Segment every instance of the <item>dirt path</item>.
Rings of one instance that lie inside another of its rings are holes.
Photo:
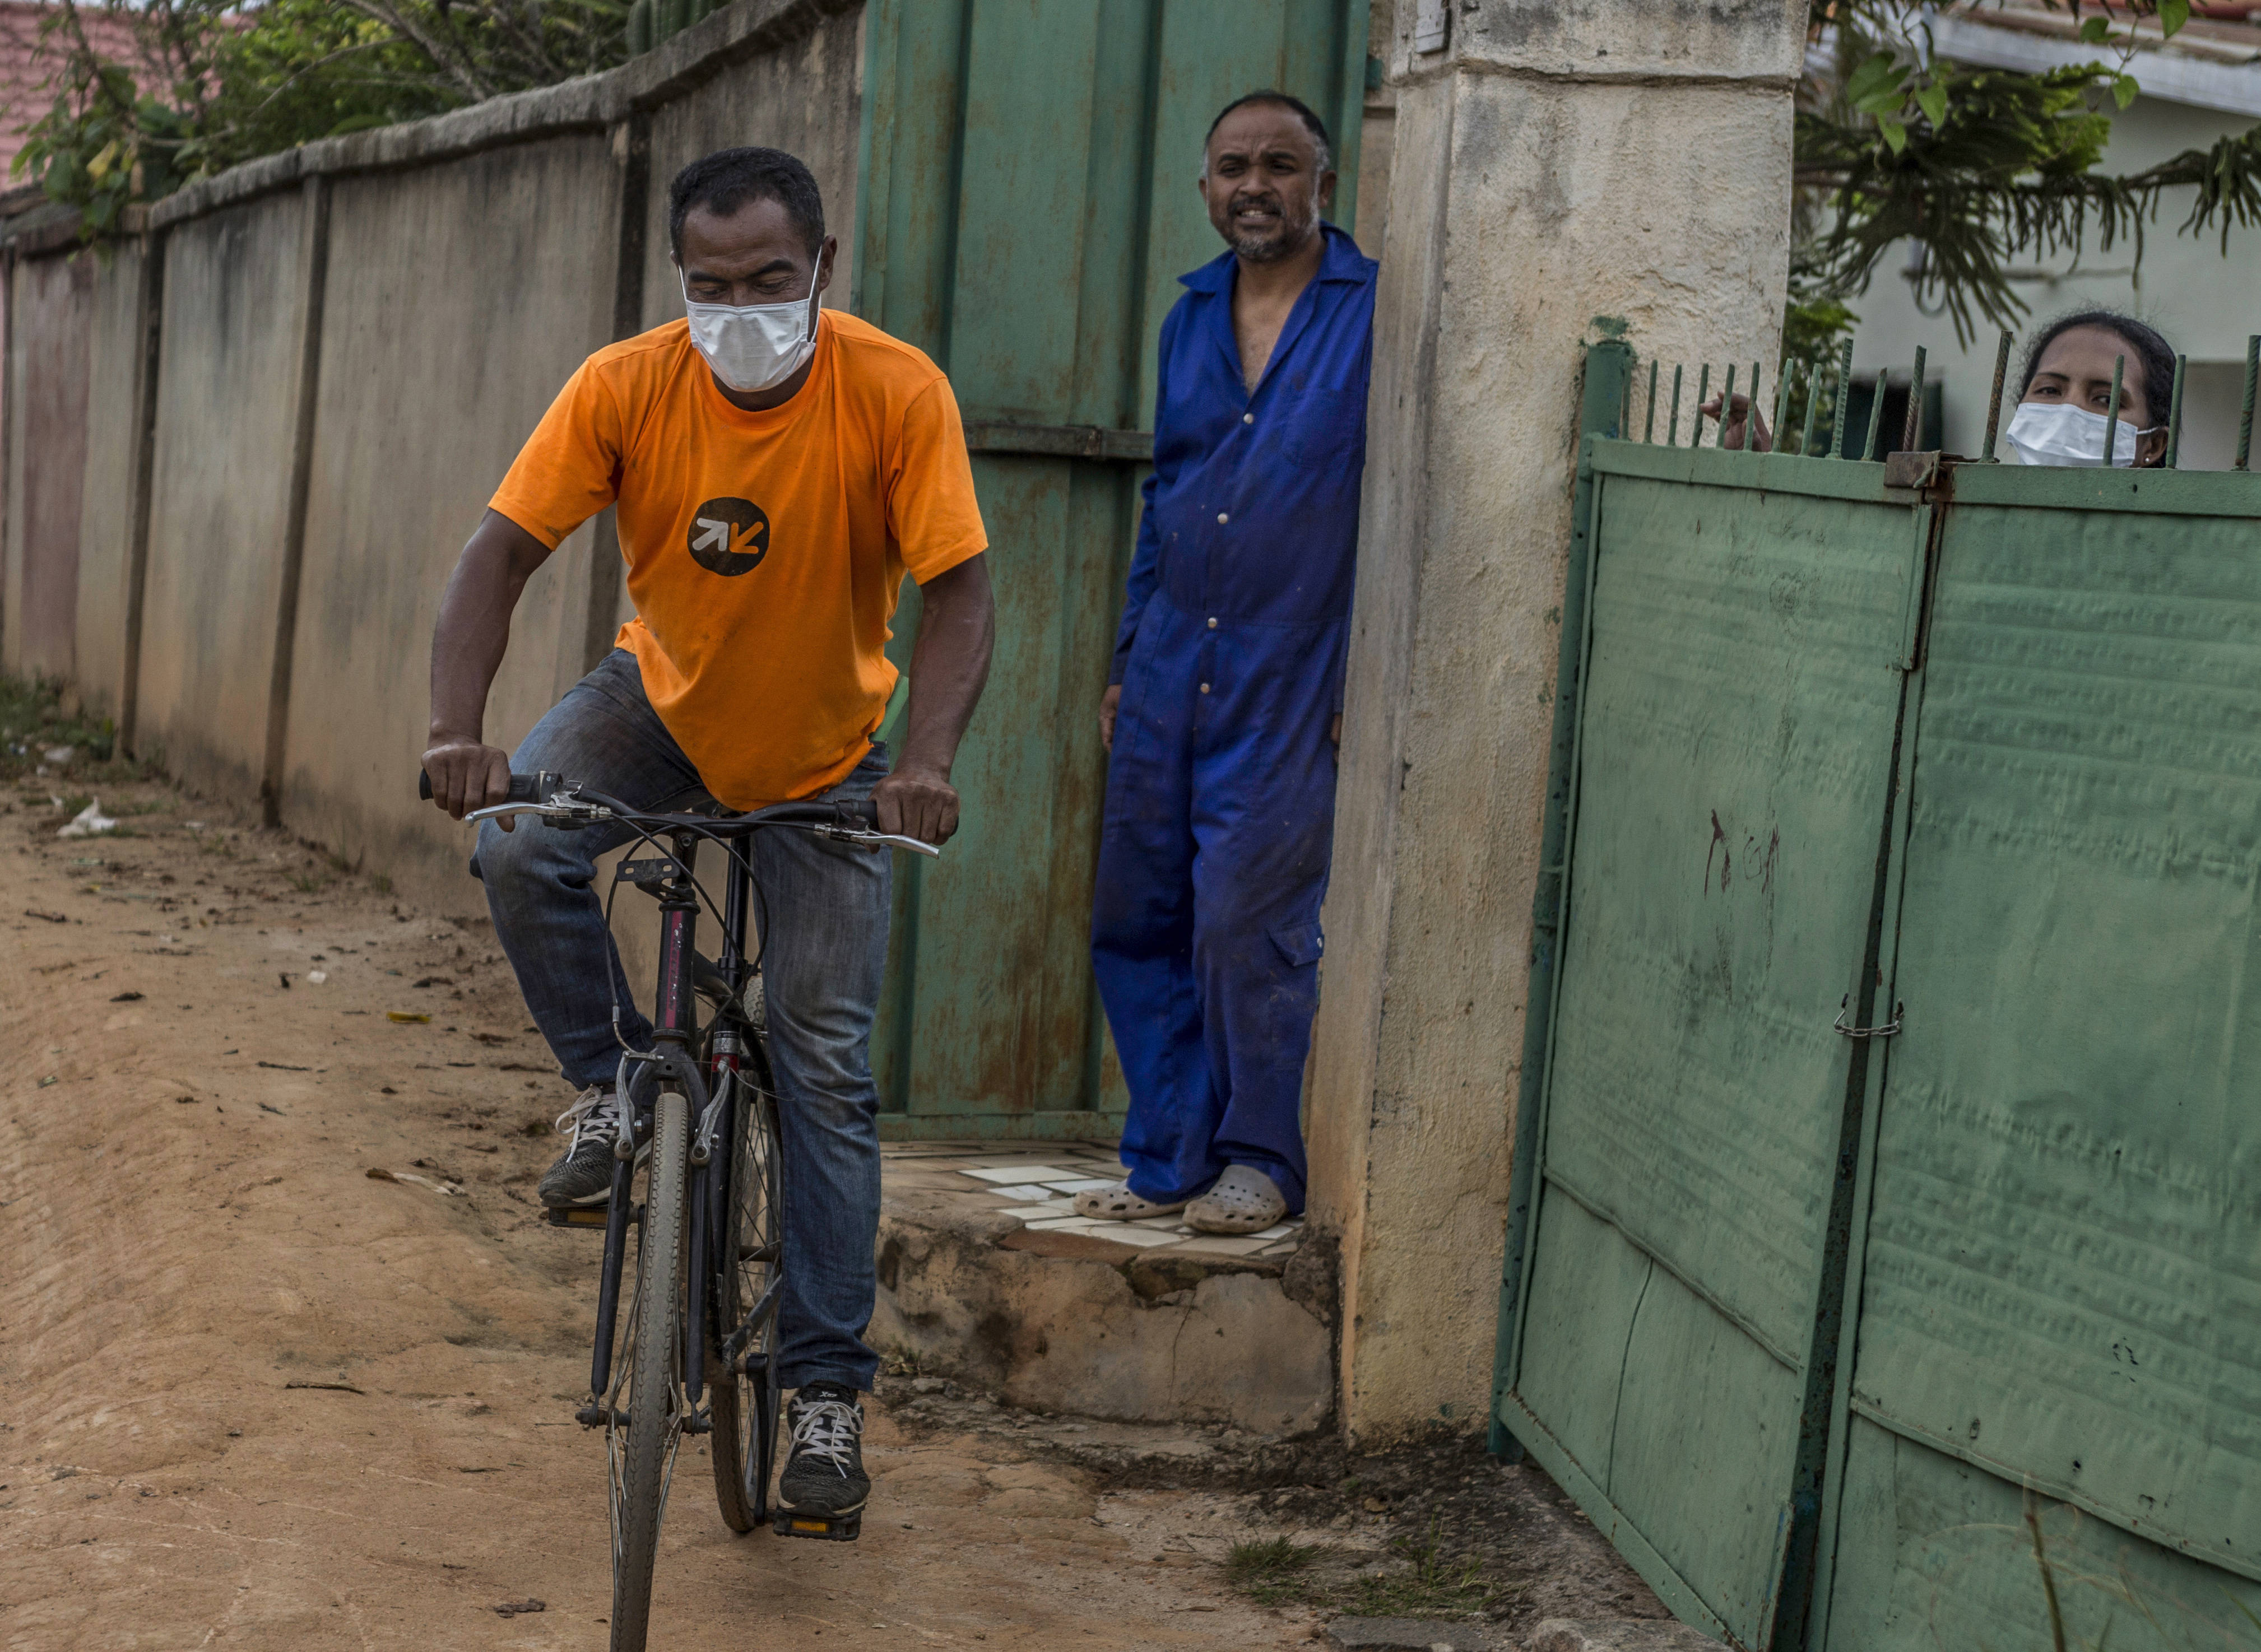
[[[539,1224],[530,1195],[563,1090],[485,930],[421,917],[279,834],[242,831],[156,785],[104,790],[133,836],[58,841],[46,783],[22,782],[0,807],[0,865],[11,874],[0,919],[0,1645],[11,1648],[593,1648],[604,1646],[609,1592],[601,1447],[568,1417],[585,1389],[596,1242]],[[1107,1522],[1091,1479],[994,1439],[904,1432],[880,1410],[871,1429],[875,1513],[855,1547],[731,1535],[714,1514],[704,1458],[685,1451],[668,1520],[655,1621],[655,1646],[1253,1648],[1306,1643],[1309,1618],[1252,1607],[1225,1591],[1206,1560],[1169,1548],[1170,1494],[1136,1493],[1138,1520]],[[533,1598],[544,1609],[503,1617],[495,1607]],[[393,1024],[388,1010],[430,1013],[429,1023]]]

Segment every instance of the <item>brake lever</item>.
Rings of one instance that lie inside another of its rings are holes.
[[[906,835],[877,833],[859,828],[819,826],[804,828],[815,831],[832,840],[866,847],[894,847],[938,859],[941,853],[940,847]]]
[[[609,812],[595,805],[583,804],[565,805],[554,801],[547,803],[506,803],[468,812],[463,819],[472,823],[528,814],[553,821],[586,824],[609,817]]]

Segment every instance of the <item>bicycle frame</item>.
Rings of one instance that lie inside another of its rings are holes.
[[[655,994],[652,1055],[632,1092],[676,1081],[685,1091],[696,1126],[688,1191],[687,1294],[683,1362],[687,1432],[701,1432],[697,1409],[704,1395],[707,1354],[715,1353],[732,1379],[743,1346],[777,1311],[776,1279],[737,1327],[720,1327],[721,1345],[709,1349],[711,1262],[727,1224],[731,1192],[729,1153],[714,1154],[714,1144],[733,1142],[737,1092],[745,1068],[744,1033],[731,1022],[752,973],[746,945],[751,879],[741,855],[729,855],[723,915],[723,949],[715,970],[727,991],[727,1005],[710,1026],[707,1061],[699,1059],[696,933],[700,902],[693,883],[700,832],[680,830],[671,833],[672,865],[657,890],[662,925]],[[628,1226],[635,1219],[632,1198],[635,1159],[616,1157],[607,1217],[590,1391],[602,1396],[609,1386]]]

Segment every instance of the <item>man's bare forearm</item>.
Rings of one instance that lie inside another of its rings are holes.
[[[922,587],[922,611],[913,657],[904,747],[897,767],[947,775],[984,688],[991,662],[994,634],[994,603],[984,555],[972,559]]]
[[[507,796],[507,756],[484,745],[484,714],[491,686],[507,647],[512,614],[528,579],[550,554],[547,547],[509,519],[490,511],[465,546],[442,597],[432,644],[430,740],[424,760],[438,806],[456,818]]]
[[[939,843],[956,830],[958,802],[949,778],[957,752],[986,684],[994,639],[994,604],[985,554],[976,556],[922,585],[922,611],[912,661],[906,733],[889,776],[874,793],[883,827]]]

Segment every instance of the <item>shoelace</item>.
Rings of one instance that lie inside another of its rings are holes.
[[[619,1126],[615,1093],[609,1086],[590,1086],[554,1122],[554,1129],[560,1134],[572,1132],[569,1153],[580,1147],[585,1135],[608,1147],[618,1139]]]
[[[792,1449],[794,1455],[821,1456],[833,1464],[844,1476],[852,1461],[851,1451],[860,1433],[862,1419],[853,1405],[838,1400],[820,1399],[796,1403],[793,1408]]]

